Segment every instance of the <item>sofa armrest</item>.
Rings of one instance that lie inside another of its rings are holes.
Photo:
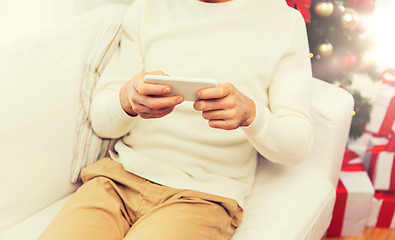
[[[122,14],[127,10],[128,5],[108,5],[84,14],[37,34],[10,44],[0,48],[0,109],[1,113],[0,126],[1,165],[0,170],[0,233],[53,202],[75,190],[77,186],[69,183],[69,179],[72,156],[75,127],[79,105],[79,89],[85,61],[89,48],[103,22],[111,16]]]
[[[311,155],[298,165],[283,165],[274,163],[261,158],[258,165],[255,183],[251,192],[246,201],[246,207],[243,221],[241,225],[235,232],[234,240],[255,239],[297,240],[301,239],[310,240],[321,239],[329,225],[336,196],[335,192],[350,126],[354,101],[349,93],[340,88],[317,79],[313,83],[312,111],[314,134],[314,143]]]
[[[339,175],[349,133],[352,117],[352,112],[354,108],[354,100],[351,94],[341,88],[318,79],[314,79],[313,84],[312,110],[314,134],[315,134],[313,149],[307,160],[298,168],[306,169],[308,164],[312,168],[309,172],[318,174],[330,180],[335,189],[338,183]]]

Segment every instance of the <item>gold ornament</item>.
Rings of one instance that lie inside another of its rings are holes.
[[[333,52],[333,48],[332,44],[328,42],[329,43],[324,43],[319,45],[317,48],[317,54],[321,56],[322,57],[329,57],[331,56]]]
[[[345,8],[345,9],[341,18],[343,28],[349,30],[353,30],[357,28],[360,24],[360,22],[358,14],[354,9],[350,8]]]
[[[323,17],[327,17],[331,16],[334,11],[334,4],[332,2],[328,1],[322,1],[315,4],[314,9],[315,13],[320,16]]]

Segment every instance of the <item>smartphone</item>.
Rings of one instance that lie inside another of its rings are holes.
[[[201,89],[214,87],[218,86],[218,82],[216,80],[204,78],[179,77],[172,76],[152,75],[145,75],[144,82],[148,83],[169,85],[172,89],[172,92],[163,96],[169,96],[180,95],[184,96],[185,101],[197,101],[196,92]]]

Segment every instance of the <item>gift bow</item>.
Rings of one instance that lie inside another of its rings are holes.
[[[367,151],[372,153],[373,154],[378,154],[384,151],[389,152],[395,152],[395,133],[392,133],[388,143],[386,144],[373,146],[373,147],[367,150]]]
[[[357,158],[359,158],[359,155],[354,152],[350,150],[346,150],[344,155],[343,162],[342,166],[341,171],[365,171],[365,169],[362,163],[358,162],[359,163],[351,163],[351,161]]]
[[[311,15],[309,9],[311,6],[311,0],[286,0],[288,6],[295,8],[295,4],[297,8],[302,15],[306,23],[310,23],[311,21]]]
[[[389,69],[387,70],[386,70],[382,73],[380,77],[384,84],[390,85],[391,86],[395,86],[395,69]]]

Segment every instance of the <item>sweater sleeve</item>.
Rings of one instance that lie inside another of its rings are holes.
[[[119,96],[119,92],[122,86],[136,75],[143,71],[143,67],[139,40],[141,8],[141,0],[136,0],[129,9],[123,20],[120,44],[100,76],[96,87],[94,91],[90,115],[93,130],[99,136],[105,138],[119,138],[131,131],[137,118],[129,116],[121,107]]]
[[[310,151],[313,141],[313,137],[311,113],[311,99],[312,77],[307,37],[305,26],[303,18],[298,15],[298,20],[293,22],[293,27],[285,36],[289,41],[285,51],[279,63],[271,81],[268,91],[269,102],[268,107],[256,103],[256,117],[253,123],[248,128],[243,128],[249,140],[261,155],[271,161],[286,164],[296,164],[303,160]]]

